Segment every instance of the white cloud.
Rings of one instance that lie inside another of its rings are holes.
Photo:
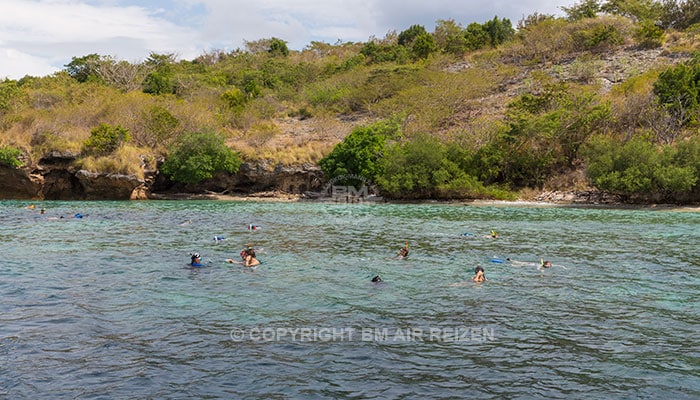
[[[76,1],[38,1],[4,0],[0,17],[0,44],[3,60],[12,57],[18,61],[13,65],[3,62],[0,66],[0,77],[16,78],[29,74],[45,75],[59,70],[73,58],[92,53],[115,56],[121,59],[138,60],[145,58],[152,51],[161,53],[174,52],[183,57],[193,57],[202,52],[191,38],[196,35],[191,29],[175,25],[157,16],[157,11],[139,7],[94,6]],[[21,70],[20,63],[26,63],[27,72]]]
[[[15,79],[21,78],[26,75],[37,76],[41,76],[48,75],[56,71],[52,66],[48,65],[45,59],[33,56],[29,54],[20,52],[15,49],[0,47],[0,62],[2,73],[1,79],[8,77]]]
[[[367,41],[371,36],[382,37],[389,31],[399,32],[414,24],[421,24],[431,31],[437,19],[452,19],[465,26],[471,22],[483,22],[496,16],[509,18],[514,26],[520,18],[532,13],[561,14],[560,6],[573,4],[576,0],[522,0],[517,2],[501,0],[297,0],[154,0],[137,2],[121,0],[3,0],[0,22],[0,77],[20,78],[25,75],[45,75],[59,70],[73,58],[95,53],[133,61],[143,60],[151,52],[176,54],[182,59],[191,59],[209,50],[231,50],[244,47],[244,42],[263,38],[278,37],[288,42],[290,48],[300,50],[314,41]]]

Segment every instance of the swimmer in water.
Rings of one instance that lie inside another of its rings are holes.
[[[250,243],[249,245],[248,243],[247,249],[246,249],[241,253],[244,261],[243,260],[243,265],[246,267],[254,267],[259,265],[260,264],[259,260],[257,260],[255,251]]]
[[[373,277],[371,281],[374,283],[379,283],[383,282],[383,281],[380,275],[377,275]]]
[[[477,266],[475,269],[475,274],[471,279],[475,282],[483,282],[487,280],[484,274],[484,270],[482,266]]]
[[[497,238],[499,237],[498,233],[494,230],[491,230],[490,236],[493,238]]]
[[[409,243],[405,241],[405,245],[398,251],[397,256],[397,257],[402,258],[407,258],[409,254]]]
[[[191,261],[190,265],[194,267],[202,267],[203,265],[201,259],[201,255],[200,257],[199,253],[194,253],[192,254],[191,255]]]

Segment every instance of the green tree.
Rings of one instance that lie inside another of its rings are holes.
[[[653,92],[658,97],[658,101],[661,107],[665,108],[681,125],[693,124],[697,120],[696,115],[698,110],[700,97],[700,64],[696,61],[686,64],[679,64],[662,72],[653,86]]]
[[[411,26],[407,29],[401,32],[398,36],[398,45],[410,47],[413,43],[419,36],[428,34],[425,28],[421,25],[416,25]]]
[[[515,31],[509,19],[504,18],[499,20],[496,15],[492,20],[488,21],[483,25],[483,29],[488,35],[490,44],[493,48],[510,40],[515,36]]]
[[[464,32],[464,36],[467,48],[470,50],[477,50],[487,46],[490,44],[490,38],[488,32],[486,32],[483,25],[475,22],[468,25]]]
[[[660,19],[662,12],[662,6],[661,2],[652,0],[606,0],[600,7],[600,11],[608,13],[632,18],[638,21],[647,20],[656,21]]]
[[[374,181],[382,172],[382,165],[380,161],[388,138],[396,137],[400,131],[399,124],[395,121],[383,121],[368,126],[355,128],[344,140],[336,145],[332,151],[318,163],[327,179],[347,178],[360,177],[365,180]]]
[[[700,22],[700,3],[696,0],[686,0],[682,1],[672,0],[664,0],[661,7],[662,10],[660,19],[663,27],[682,30]]]
[[[463,157],[463,153],[452,148],[435,137],[427,134],[420,134],[407,141],[399,142],[394,142],[388,145],[381,160],[383,167],[377,182],[383,194],[395,198],[457,198],[486,192],[484,186],[473,177],[467,174],[460,166],[459,161]]]
[[[171,94],[175,93],[174,73],[172,67],[175,62],[175,55],[171,53],[167,54],[163,54],[151,53],[145,62],[147,66],[153,69],[146,77],[143,82],[143,92],[149,94],[158,95]]]
[[[438,20],[436,26],[434,34],[436,45],[446,53],[461,55],[469,50],[465,36],[462,27],[452,19],[447,20]]]
[[[430,54],[435,53],[438,49],[437,45],[432,35],[425,33],[427,34],[422,34],[416,37],[412,45],[412,52],[414,59],[426,59]]]
[[[590,143],[588,152],[589,156],[587,173],[593,184],[601,189],[625,195],[659,196],[663,199],[671,199],[688,193],[697,187],[699,178],[697,166],[692,164],[699,158],[688,160],[688,149],[693,152],[692,147],[698,144],[692,144],[687,147],[661,146],[657,147],[645,137],[637,136],[624,143],[608,137],[599,137]]]
[[[580,2],[576,3],[570,7],[559,7],[566,13],[568,21],[577,21],[586,18],[595,18],[601,10],[601,6],[599,0],[581,0]]]
[[[72,57],[71,62],[65,65],[65,70],[71,77],[79,82],[95,81],[100,82],[102,81],[99,71],[99,66],[103,57],[95,53],[94,53],[81,57]]]
[[[160,170],[173,181],[184,183],[198,183],[211,178],[218,172],[237,173],[242,163],[238,155],[227,146],[219,135],[209,132],[194,132],[185,134],[178,138],[171,148],[165,161]]]
[[[274,56],[280,56],[285,57],[289,55],[289,50],[287,46],[287,42],[274,37],[270,39],[269,49],[268,52]]]
[[[143,85],[143,92],[146,93],[155,95],[172,94],[175,92],[175,86],[172,72],[166,71],[155,71],[148,74],[144,80]]]
[[[398,45],[378,43],[374,41],[369,41],[364,44],[360,50],[360,53],[365,56],[369,63],[379,64],[377,63],[393,62],[403,64],[409,60],[409,53],[406,47]]]
[[[102,156],[110,154],[124,143],[129,141],[131,138],[129,130],[119,125],[114,126],[103,123],[91,130],[90,136],[83,144],[83,150],[87,155]]]

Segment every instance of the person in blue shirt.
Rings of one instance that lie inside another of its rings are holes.
[[[191,261],[190,265],[194,267],[200,267],[204,266],[204,265],[201,260],[201,255],[200,257],[199,253],[193,253],[191,256]]]

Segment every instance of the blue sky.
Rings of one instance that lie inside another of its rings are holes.
[[[432,31],[437,20],[452,19],[464,26],[472,22],[483,22],[496,16],[509,18],[514,25],[523,17],[536,12],[547,14],[562,15],[561,6],[571,6],[576,0],[522,0],[518,1],[442,0],[232,0],[3,0],[0,4],[0,78],[18,79],[26,75],[45,76],[62,69],[73,58],[95,53],[133,62],[140,62],[151,53],[175,53],[179,59],[192,59],[210,50],[233,50],[244,47],[245,41],[276,37],[286,40],[291,49],[300,50],[314,41],[333,43],[338,41],[365,42],[372,36],[381,38],[391,31],[400,32],[414,24],[420,24]]]

